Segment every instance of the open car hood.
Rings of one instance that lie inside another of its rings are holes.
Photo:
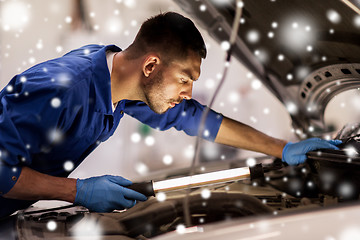
[[[321,134],[327,131],[324,121],[324,112],[327,105],[332,98],[343,91],[360,88],[360,17],[356,11],[359,4],[356,0],[333,1],[319,0],[315,1],[307,0],[278,1],[274,0],[260,1],[243,0],[244,5],[242,13],[241,23],[233,54],[240,62],[256,75],[259,80],[286,106],[291,116],[294,128],[302,130],[303,136],[308,137]],[[182,0],[173,0],[186,12],[218,42],[228,41],[235,13],[236,0],[200,0],[196,1]],[[316,131],[309,131],[309,126],[315,127]]]

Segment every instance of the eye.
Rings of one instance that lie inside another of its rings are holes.
[[[180,78],[181,83],[187,83],[189,81],[184,78]]]

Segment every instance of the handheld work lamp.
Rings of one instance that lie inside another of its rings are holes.
[[[146,182],[134,183],[130,186],[128,188],[132,189],[145,195],[146,196],[153,196],[157,193],[189,188],[194,188],[214,184],[230,182],[247,179],[254,179],[263,178],[264,176],[263,168],[261,164],[258,164],[252,167],[244,167],[225,170],[217,171],[189,176],[159,181],[150,181]]]

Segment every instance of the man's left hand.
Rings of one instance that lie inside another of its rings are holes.
[[[339,145],[343,142],[340,140],[325,140],[318,138],[311,138],[296,143],[292,143],[290,142],[286,144],[283,150],[282,155],[282,161],[285,162],[290,165],[295,165],[299,164],[304,163],[307,158],[306,154],[307,152],[319,149],[332,149],[339,150],[339,148],[335,145]]]

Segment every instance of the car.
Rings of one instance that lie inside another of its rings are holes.
[[[229,42],[236,13],[241,7],[240,27],[234,44],[231,49],[232,56],[253,73],[287,109],[299,140],[314,137],[339,139],[343,141],[338,150],[322,150],[309,152],[307,163],[296,166],[288,166],[279,159],[266,156],[256,157],[256,162],[262,164],[263,174],[260,178],[210,184],[198,188],[184,189],[164,193],[160,193],[128,210],[109,213],[93,213],[82,207],[71,205],[59,208],[38,210],[27,209],[0,222],[0,238],[13,239],[155,239],[159,240],[182,239],[324,239],[360,239],[360,225],[357,220],[360,215],[359,193],[360,175],[360,154],[359,123],[348,123],[341,127],[325,121],[326,107],[341,93],[350,92],[355,95],[360,87],[360,4],[354,0],[332,1],[319,0],[315,1],[305,0],[282,1],[278,0],[255,1],[245,0],[240,4],[234,0],[174,0],[198,25],[207,30],[210,36],[220,44]],[[145,180],[157,181],[204,173],[201,167],[174,170],[163,175],[146,176]],[[206,163],[206,172],[248,167],[243,158],[230,161],[214,161]]]

